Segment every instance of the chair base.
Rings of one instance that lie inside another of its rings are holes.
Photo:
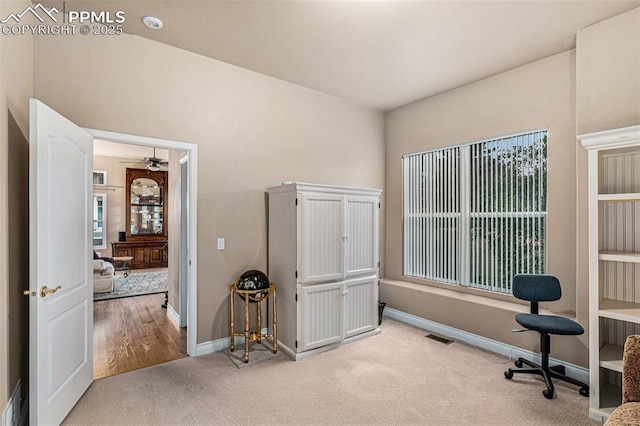
[[[515,362],[517,369],[511,368],[504,372],[505,378],[512,379],[514,373],[535,374],[540,375],[543,379],[546,385],[547,389],[542,392],[547,399],[553,399],[555,391],[552,378],[564,381],[580,387],[579,392],[582,396],[589,397],[589,385],[572,378],[565,375],[565,368],[563,365],[549,366],[549,357],[550,339],[548,334],[541,334],[542,365],[539,365],[526,359],[520,357]],[[523,365],[526,365],[530,368],[523,368]]]

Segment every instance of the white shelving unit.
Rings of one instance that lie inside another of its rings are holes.
[[[582,146],[588,150],[589,172],[589,296],[590,404],[590,418],[604,422],[621,401],[621,380],[623,347],[626,337],[631,334],[640,334],[640,125],[579,136]]]

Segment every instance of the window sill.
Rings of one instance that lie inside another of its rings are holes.
[[[414,291],[431,294],[456,300],[463,302],[472,303],[492,308],[515,313],[528,313],[530,308],[529,303],[520,300],[511,295],[494,293],[488,291],[441,283],[428,280],[422,280],[408,277],[404,277],[404,279],[400,280],[385,278],[381,278],[381,284],[387,285],[391,287],[398,287]],[[560,315],[571,319],[576,320],[576,316],[575,311],[551,311],[541,307],[539,313],[550,315]]]

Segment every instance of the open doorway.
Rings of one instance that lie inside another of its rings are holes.
[[[104,206],[107,220],[111,215],[111,231],[105,232],[102,257],[110,257],[115,267],[114,280],[119,286],[110,292],[99,294],[94,306],[94,379],[165,362],[196,353],[196,301],[195,246],[196,236],[195,170],[196,146],[192,144],[86,129],[93,135],[98,144],[102,142],[114,150],[109,161],[99,156],[101,150],[96,150],[97,160],[93,170],[97,172],[97,182],[105,182],[102,187],[94,185],[94,193],[105,192]],[[121,296],[117,293],[134,289],[139,293]],[[165,290],[153,286],[164,277]],[[161,185],[155,183],[163,181],[154,175],[164,175],[168,180]],[[148,294],[136,287],[141,282],[143,291],[149,283]],[[141,194],[134,194],[134,188],[142,188]]]

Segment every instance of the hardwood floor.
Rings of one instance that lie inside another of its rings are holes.
[[[164,293],[150,295],[107,300],[94,302],[94,379],[106,377],[121,373],[186,357],[186,328],[179,328],[161,306],[164,301]]]

